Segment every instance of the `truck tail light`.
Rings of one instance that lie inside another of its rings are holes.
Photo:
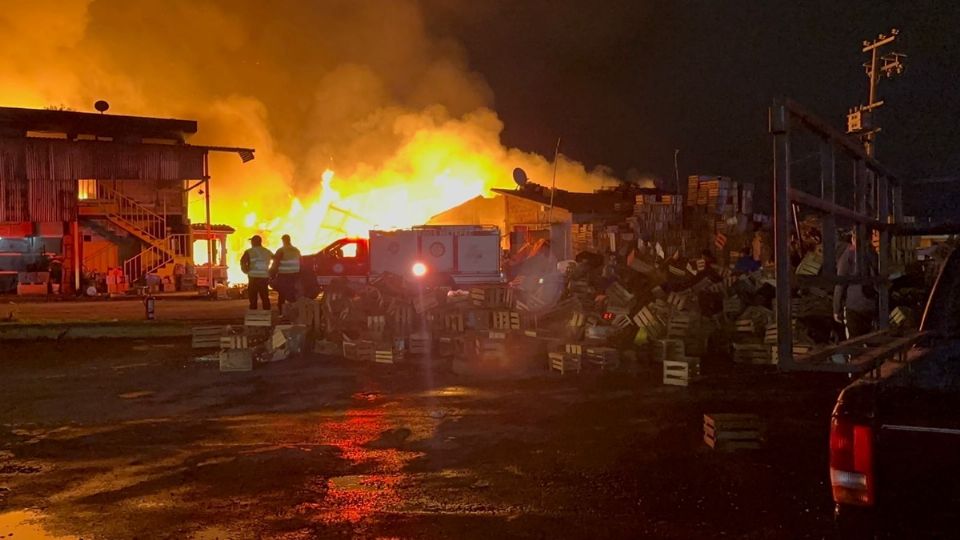
[[[831,421],[830,440],[830,476],[833,498],[836,503],[860,506],[873,506],[875,483],[873,457],[873,431],[870,426],[858,425],[847,419],[835,416]]]

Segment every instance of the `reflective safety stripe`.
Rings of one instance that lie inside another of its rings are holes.
[[[280,248],[279,252],[281,256],[278,268],[279,273],[299,273],[300,269],[300,253],[298,249],[292,247],[290,248]]]
[[[247,250],[248,257],[250,262],[250,266],[248,276],[256,278],[265,278],[269,277],[269,267],[272,256],[271,252],[267,249],[262,247],[255,247]]]

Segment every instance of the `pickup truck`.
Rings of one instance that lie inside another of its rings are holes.
[[[954,251],[946,260],[931,292],[920,328],[922,338],[906,355],[905,361],[887,361],[871,374],[852,383],[842,391],[834,408],[830,432],[830,478],[838,528],[842,538],[960,538],[960,354],[960,252]]]
[[[502,282],[500,263],[501,250],[499,229],[492,226],[421,226],[408,229],[385,231],[371,230],[368,238],[340,238],[317,253],[303,258],[304,265],[311,269],[318,285],[324,287],[339,277],[354,282],[367,282],[384,273],[390,273],[429,285],[460,285]]]

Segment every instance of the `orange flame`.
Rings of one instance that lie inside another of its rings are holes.
[[[322,173],[320,185],[316,192],[302,199],[294,197],[283,212],[274,211],[247,199],[241,207],[220,212],[216,220],[228,222],[238,230],[234,237],[242,243],[253,234],[260,234],[269,248],[277,248],[279,235],[290,234],[294,244],[305,254],[315,253],[336,239],[348,236],[366,237],[369,230],[403,228],[425,223],[434,215],[480,195],[489,194],[490,188],[512,186],[509,167],[498,164],[485,155],[470,151],[463,140],[447,137],[425,136],[414,141],[382,168],[358,167],[350,177],[340,178],[329,168]],[[230,280],[235,282],[245,280],[236,263],[242,251],[237,245],[231,256]]]

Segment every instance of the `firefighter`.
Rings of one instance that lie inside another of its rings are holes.
[[[301,254],[299,249],[293,246],[289,235],[285,234],[281,237],[283,245],[278,249],[273,258],[273,266],[270,273],[276,277],[276,288],[279,294],[278,307],[282,316],[284,303],[296,300],[300,272]]]
[[[251,247],[244,252],[240,262],[242,271],[248,275],[248,291],[249,306],[251,310],[257,310],[257,299],[259,296],[263,310],[270,310],[269,290],[268,286],[270,269],[270,262],[273,256],[270,250],[262,246],[262,238],[258,234],[250,238]]]

